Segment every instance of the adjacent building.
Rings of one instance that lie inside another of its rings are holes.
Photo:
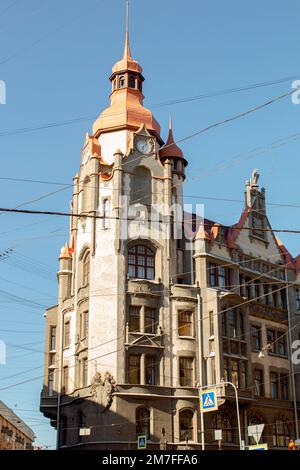
[[[34,433],[30,427],[24,423],[24,421],[17,416],[14,412],[1,401],[0,402],[0,450],[33,450],[33,444],[35,437]]]
[[[273,233],[267,216],[265,190],[258,185],[259,174],[255,170],[246,185],[245,206],[238,223],[226,226],[184,210],[183,188],[188,160],[175,142],[171,122],[166,144],[161,135],[160,125],[143,103],[144,78],[140,64],[132,58],[127,32],[123,57],[112,68],[110,104],[94,123],[92,134],[87,133],[81,153],[80,170],[75,174],[69,240],[59,255],[58,288],[58,304],[46,310],[46,354],[41,410],[58,432],[58,447],[76,449],[136,449],[137,434],[147,434],[148,448],[184,449],[187,441],[190,448],[200,449],[203,431],[207,449],[215,447],[214,429],[222,429],[223,448],[239,448],[235,401],[232,387],[222,382],[232,382],[238,389],[242,438],[248,445],[247,425],[265,423],[263,439],[270,447],[284,448],[295,434],[299,401],[298,364],[291,361],[292,342],[299,339],[300,290],[299,265]],[[206,414],[203,430],[200,423],[198,386],[218,384],[219,411]]]

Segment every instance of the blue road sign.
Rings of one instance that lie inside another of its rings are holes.
[[[144,449],[146,449],[147,443],[147,436],[145,435],[139,435],[138,438],[138,448],[139,450]]]
[[[205,389],[207,390],[202,390],[200,393],[200,408],[202,412],[205,412],[214,411],[218,409],[217,393],[216,389]]]

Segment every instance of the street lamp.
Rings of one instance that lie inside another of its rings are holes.
[[[258,356],[259,359],[265,358],[265,354],[264,351],[268,351],[272,349],[272,345],[273,344],[269,343],[266,345],[259,351]]]

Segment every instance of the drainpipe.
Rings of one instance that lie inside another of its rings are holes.
[[[202,334],[203,328],[202,323],[201,306],[200,301],[201,303],[200,292],[200,287],[199,289],[198,287],[199,291],[197,294],[197,312],[198,334],[198,362],[199,378],[199,382],[200,390],[202,390],[203,384],[203,366],[202,362],[203,354],[203,349]],[[201,449],[205,451],[205,444],[204,421],[204,414],[200,409],[201,429]]]

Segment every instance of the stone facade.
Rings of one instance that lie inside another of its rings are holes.
[[[25,424],[16,414],[1,401],[0,402],[0,450],[33,450],[33,444],[35,437],[33,432],[30,427]]]
[[[183,212],[183,186],[187,162],[174,141],[171,126],[167,143],[163,145],[159,126],[149,110],[143,107],[142,68],[132,59],[127,36],[124,57],[113,68],[111,104],[95,122],[92,135],[86,135],[79,173],[75,175],[69,243],[60,250],[58,277],[58,304],[46,310],[46,353],[44,385],[41,398],[41,410],[58,430],[59,446],[76,449],[136,449],[137,434],[147,434],[149,448],[201,448],[198,387],[232,381],[238,388],[242,437],[249,444],[246,429],[249,424],[265,423],[264,441],[277,448],[286,446],[289,439],[296,436],[290,340],[298,339],[297,316],[300,311],[298,264],[275,237],[268,222],[265,205],[265,190],[258,187],[258,173],[254,172],[246,187],[245,209],[238,223],[230,227]],[[220,404],[219,411],[206,414],[204,431],[206,448],[215,448],[213,430],[223,428],[223,448],[238,448],[235,400],[230,386],[219,385],[218,389]],[[184,218],[184,237],[179,236]]]

